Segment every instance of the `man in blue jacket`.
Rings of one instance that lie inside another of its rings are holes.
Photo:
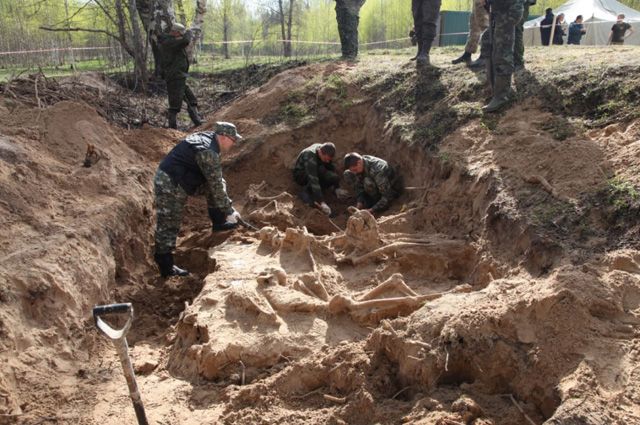
[[[568,37],[567,44],[572,45],[580,45],[581,39],[586,32],[584,28],[582,15],[578,15],[573,23],[569,25]]]

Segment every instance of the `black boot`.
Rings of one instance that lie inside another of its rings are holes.
[[[465,51],[461,56],[453,60],[452,59],[452,64],[456,64],[464,62],[465,63],[469,64],[471,61],[471,53]]]
[[[173,257],[171,253],[159,254],[154,254],[154,259],[159,268],[160,273],[163,278],[166,278],[172,276],[186,276],[190,273],[186,270],[182,269],[177,266],[173,264]]]
[[[168,114],[168,128],[177,129],[177,112],[173,111],[169,111]]]
[[[209,216],[212,222],[212,227],[213,231],[224,231],[231,230],[237,227],[239,223],[230,223],[226,221],[226,216],[224,212],[216,208],[208,208]]]
[[[430,64],[430,60],[429,56],[430,50],[430,44],[423,41],[421,44],[420,42],[421,48],[416,57],[416,63],[417,67],[422,67],[429,66]]]
[[[422,41],[418,40],[417,42],[418,50],[415,56],[409,59],[412,61],[415,61],[420,54],[422,50]]]
[[[475,61],[472,61],[468,63],[468,67],[474,69],[480,69],[485,67],[486,65],[486,60],[483,56],[479,56]]]
[[[195,127],[200,126],[203,122],[203,121],[199,114],[197,107],[197,105],[191,105],[193,106],[188,106],[187,110],[190,117]]]
[[[484,113],[495,112],[505,106],[510,102],[512,97],[511,80],[511,75],[505,76],[500,75],[495,77],[495,82],[493,86],[493,96],[489,104],[481,108]]]

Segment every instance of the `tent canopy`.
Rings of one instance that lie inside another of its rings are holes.
[[[640,12],[614,0],[571,0],[553,10],[554,16],[564,12],[566,24],[573,22],[578,15],[582,15],[584,20],[585,28],[587,32],[583,38],[581,44],[590,45],[603,45],[607,43],[611,27],[616,21],[617,15],[621,13],[625,15],[625,21],[633,26],[635,33],[624,44],[631,44],[640,45],[640,24],[632,24],[640,21]],[[541,45],[539,30],[540,23],[545,17],[544,16],[525,22],[525,45]]]

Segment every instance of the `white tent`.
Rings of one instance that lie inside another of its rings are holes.
[[[564,13],[567,26],[566,32],[568,35],[568,26],[579,15],[583,16],[586,33],[581,40],[581,45],[606,45],[612,26],[616,21],[617,15],[621,13],[625,14],[625,21],[631,24],[635,32],[632,36],[625,40],[625,44],[640,45],[640,12],[622,4],[615,0],[571,0],[552,10],[554,15]],[[524,23],[524,40],[526,46],[541,45],[540,30],[540,22],[545,18],[542,16]],[[564,41],[565,45],[567,40],[565,35]]]

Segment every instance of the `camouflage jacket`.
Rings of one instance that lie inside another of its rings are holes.
[[[328,170],[332,171],[335,169],[333,163],[323,163],[317,153],[323,144],[317,143],[305,148],[298,156],[294,168],[294,174],[306,176],[307,183],[310,187],[312,197],[315,202],[321,202],[323,198],[322,188],[320,184],[319,175],[319,167],[323,167]]]
[[[336,0],[336,7],[339,8],[343,8],[347,10],[356,15],[358,15],[361,8],[365,2],[365,0]]]
[[[384,160],[373,156],[363,155],[364,167],[363,172],[359,174],[355,184],[355,191],[358,202],[365,204],[365,193],[364,181],[367,177],[375,183],[380,198],[371,208],[374,212],[386,209],[389,205],[391,201],[397,197],[397,192],[394,187],[397,179],[394,169]]]
[[[207,199],[208,206],[219,209],[228,215],[233,212],[230,200],[226,191],[226,184],[222,175],[222,168],[219,153],[219,148],[215,132],[207,131],[192,134],[188,136],[173,148],[160,164],[159,168],[169,175],[175,184],[180,185],[188,195],[204,194]]]
[[[185,79],[188,77],[189,63],[186,48],[190,42],[190,37],[186,34],[182,37],[175,37],[168,35],[163,35],[159,40],[159,48],[161,56],[161,61],[163,74],[163,78],[167,81],[171,81],[181,79]]]

